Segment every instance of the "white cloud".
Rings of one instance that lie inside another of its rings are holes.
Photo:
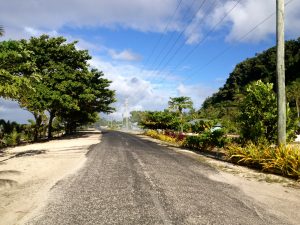
[[[212,95],[212,94],[218,90],[216,90],[210,87],[206,86],[202,84],[198,84],[188,85],[181,84],[177,87],[178,95],[180,96],[184,96],[191,97],[192,100],[194,104],[194,108],[199,109],[206,98]]]
[[[206,27],[206,23],[205,22],[207,17],[218,2],[219,1],[199,1],[199,5],[197,9],[198,10],[190,23],[186,28],[185,30],[186,44],[192,45],[195,44],[199,43],[203,37],[205,33],[204,31]]]
[[[171,0],[154,0],[150,1],[146,0],[132,0],[128,1],[120,0],[112,0],[108,1],[96,0],[50,0],[29,0],[23,1],[15,0],[11,0],[1,4],[0,13],[0,20],[4,27],[33,27],[37,29],[42,29],[46,28],[52,30],[56,30],[64,26],[82,27],[83,26],[98,26],[114,28],[117,27],[129,28],[142,31],[153,31],[158,32],[163,30],[177,5],[177,1]],[[178,24],[175,19],[169,26],[169,30],[177,29]]]
[[[108,27],[112,29],[132,29],[144,32],[163,32],[174,12],[178,2],[174,0],[154,0],[150,1],[146,0],[133,0],[129,1],[119,0],[102,1],[100,0],[54,0],[50,1],[46,0],[29,0],[25,1],[11,0],[1,4],[0,13],[0,20],[5,29],[5,38],[11,38],[15,39],[27,37],[31,34],[37,35],[39,30],[51,32],[55,32],[65,27]],[[193,1],[184,1],[175,17],[168,26],[168,31],[181,31],[187,26],[185,31],[186,41],[187,44],[193,44],[198,43],[207,31],[218,23],[231,8],[236,4],[236,0],[216,0],[216,4],[212,1],[206,1],[191,23],[187,25],[192,18],[188,17],[193,15],[202,1],[197,2],[190,10]],[[268,16],[275,11],[275,0],[242,0],[236,7],[226,18],[222,24],[217,29],[227,28],[227,40],[232,41],[239,40],[242,35],[246,33]],[[295,38],[300,32],[298,28],[300,21],[300,1],[290,0],[285,2],[290,3],[286,8],[286,27],[287,35],[291,38]],[[275,34],[275,16],[250,34],[244,41],[260,41],[266,39],[271,34]],[[188,16],[185,16],[188,10]]]
[[[163,74],[169,79],[166,81],[161,81],[160,77],[157,77],[155,71],[142,70],[138,67],[126,64],[115,64],[103,60],[98,57],[94,57],[90,62],[91,66],[99,69],[104,72],[106,78],[112,81],[110,89],[116,90],[116,96],[118,101],[115,105],[117,111],[109,116],[120,119],[125,112],[124,104],[126,99],[128,99],[128,107],[129,111],[136,110],[161,110],[167,107],[168,98],[172,95],[176,95],[176,83],[172,82],[168,82],[168,80],[174,79],[171,75]]]
[[[132,52],[131,50],[127,50],[127,49],[120,52],[115,51],[117,50],[109,49],[108,51],[109,55],[113,58],[112,59],[120,60],[131,61],[139,61],[141,58],[141,56],[137,54]]]
[[[275,34],[276,30],[276,19],[275,15],[260,25],[252,32],[246,37],[241,40],[242,37],[276,11],[276,0],[244,0],[239,3],[231,13],[229,13],[224,22],[219,28],[220,29],[225,26],[229,29],[228,36],[225,38],[229,41],[233,41],[256,42],[267,39],[270,35]],[[300,32],[298,28],[300,21],[300,1],[292,0],[286,7],[286,19],[285,23],[287,35],[290,38],[294,38],[300,35]],[[207,22],[210,26],[217,24],[225,15],[236,3],[236,1],[230,1],[216,7],[213,13],[208,17]],[[290,1],[286,1],[287,4]]]
[[[27,33],[31,36],[39,36],[43,34],[46,34],[50,36],[59,36],[59,33],[55,30],[42,30],[31,27],[25,27],[24,29],[26,33]]]

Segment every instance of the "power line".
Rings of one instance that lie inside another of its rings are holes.
[[[172,16],[168,22],[162,33],[161,33],[159,38],[152,49],[152,50],[144,65],[146,65],[149,61],[152,56],[159,45],[161,41],[163,38],[165,31],[166,33],[172,21],[175,17],[179,8],[180,8],[182,1],[183,0],[180,0]]]
[[[160,43],[163,38],[164,34],[168,29],[172,21],[175,17],[182,3],[182,0],[180,0],[177,5],[175,10],[172,16],[167,23],[167,24],[164,29],[163,31],[164,32],[160,34],[160,36],[154,45],[150,54],[146,61],[143,65],[141,69],[140,68],[141,73],[143,73],[145,69],[146,66],[150,60],[150,59],[154,53]]]
[[[162,54],[165,50],[166,49],[168,48],[169,44],[171,44],[175,35],[171,35],[166,43],[167,43],[165,47],[161,49],[157,56],[152,64],[152,66],[154,66],[159,58],[160,58]],[[183,17],[183,20],[186,20],[188,15],[189,15],[189,13],[192,9],[192,8],[194,5],[196,1],[194,0],[193,1],[192,3],[186,12]],[[177,34],[177,38],[175,42],[177,42],[178,37],[182,35],[183,31],[178,35]],[[157,65],[156,68],[154,69],[157,69]],[[203,0],[205,1],[207,0]]]
[[[213,57],[204,65],[199,68],[194,69],[195,72],[198,72],[204,69],[205,68],[217,59],[223,55],[228,51],[233,48],[234,48],[234,46],[230,46],[224,49],[219,53]],[[277,12],[274,12],[268,16],[263,20],[257,24],[251,29],[237,40],[237,42],[239,42],[246,38],[246,37],[260,26],[273,17],[276,13]],[[192,75],[186,78],[184,81],[185,82],[191,78],[195,75],[196,75],[196,73],[192,73]],[[284,5],[287,6],[292,2],[295,0],[291,0]]]
[[[180,65],[188,59],[195,51],[200,45],[201,44],[207,39],[212,32],[216,30],[216,29],[225,19],[237,6],[240,2],[242,0],[238,0],[231,9],[227,11],[224,15],[219,21],[218,23],[217,23],[205,34],[203,39],[199,42],[198,43],[195,47],[188,52],[180,61],[170,72],[170,73],[176,70],[179,66]],[[169,59],[166,65],[163,69],[170,63],[171,59],[175,57],[181,48],[176,50],[179,50],[175,52],[172,58]],[[164,80],[164,77],[162,77],[162,79],[160,81]],[[182,45],[181,47],[183,47]]]
[[[218,23],[214,25],[214,27],[207,32],[205,36],[195,47],[196,48],[191,49],[191,51],[186,54],[183,58],[184,59],[180,60],[180,64],[179,65],[178,63],[174,69],[174,70],[179,67],[178,66],[187,60],[194,52],[200,45],[201,44],[207,39],[212,32],[216,30],[216,29],[225,19],[237,6],[240,2],[242,0],[238,0],[232,8],[228,11],[226,13]]]
[[[158,69],[167,58],[169,55],[173,50],[180,39],[184,34],[189,26],[190,24],[186,27],[186,28],[182,30],[175,41],[171,46],[171,47],[164,56],[160,63],[159,64],[156,68]],[[200,6],[195,12],[195,13],[192,18],[190,22],[192,23],[192,22],[197,15],[199,11],[200,11],[204,4],[207,0],[203,0]]]

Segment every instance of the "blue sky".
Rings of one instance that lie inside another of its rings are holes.
[[[0,11],[0,23],[5,27],[5,36],[0,40],[28,38],[46,33],[52,36],[64,36],[70,41],[78,40],[77,48],[82,49],[88,49],[93,58],[90,62],[91,66],[102,70],[107,78],[112,80],[111,88],[116,91],[118,101],[115,105],[118,111],[109,116],[119,119],[124,115],[124,102],[127,97],[130,110],[158,110],[166,108],[169,97],[182,96],[188,96],[192,98],[196,109],[200,107],[203,101],[222,86],[237,63],[275,45],[275,15],[271,16],[275,11],[275,0],[150,0],[112,0],[108,1],[102,0],[29,0],[25,1],[13,0],[2,0]],[[300,0],[289,0],[286,9],[286,39],[296,38],[300,36]],[[31,117],[30,113],[20,109],[16,103],[1,99],[0,104],[0,118],[24,122]]]

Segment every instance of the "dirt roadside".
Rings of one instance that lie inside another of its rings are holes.
[[[101,139],[101,133],[97,131],[91,131],[82,133],[78,136],[54,140],[48,142],[32,144],[10,148],[5,151],[9,154],[0,158],[0,186],[0,225],[6,225],[21,224],[42,206],[47,200],[49,190],[62,178],[73,173],[83,165],[86,159],[86,155],[91,145],[99,143]],[[9,158],[15,155],[19,157]]]

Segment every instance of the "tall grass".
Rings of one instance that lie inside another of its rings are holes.
[[[300,179],[300,145],[291,145],[276,147],[272,147],[265,144],[253,145],[255,144],[251,143],[243,147],[236,144],[231,144],[226,147],[227,151],[226,152],[228,159],[236,163],[258,168],[266,172],[274,173],[290,177],[297,179]]]

